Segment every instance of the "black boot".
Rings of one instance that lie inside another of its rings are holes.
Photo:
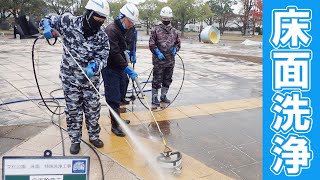
[[[120,106],[126,105],[129,105],[130,103],[131,102],[126,100],[126,99],[123,99],[122,101],[121,99]]]
[[[104,146],[104,143],[99,139],[95,139],[97,140],[89,140],[91,144],[92,143],[95,147],[100,148]]]
[[[125,124],[130,124],[130,120],[125,120],[121,118]],[[120,118],[120,115],[121,111],[120,113],[121,109],[120,111],[121,108],[120,108],[116,110],[116,112],[119,116]]]
[[[110,111],[111,123],[112,125],[111,130],[114,134],[118,136],[123,137],[125,136],[125,134],[122,130],[120,126],[114,117],[111,113]],[[120,116],[120,111],[121,110],[117,109],[115,110],[118,115]],[[124,120],[123,119],[124,123],[128,124],[131,122],[128,120]]]
[[[116,136],[123,137],[125,136],[125,133],[124,133],[119,125],[112,125],[111,130]]]
[[[80,150],[80,143],[72,143],[70,147],[70,153],[73,154],[78,154]]]

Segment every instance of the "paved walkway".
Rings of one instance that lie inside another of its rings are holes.
[[[164,111],[156,112],[155,115],[171,147],[183,153],[183,171],[180,177],[168,177],[175,179],[230,179],[261,179],[261,50],[257,47],[250,47],[227,43],[219,45],[197,44],[191,44],[184,42],[180,54],[185,64],[186,74],[183,89],[172,106]],[[51,149],[55,155],[62,155],[61,140],[58,127],[49,126],[51,121],[51,113],[47,110],[36,100],[16,103],[16,101],[39,98],[34,79],[31,63],[31,54],[32,40],[0,40],[0,105],[0,126],[0,155],[41,155],[45,149]],[[154,173],[140,154],[136,146],[129,137],[119,138],[110,133],[110,123],[106,107],[102,107],[101,122],[103,128],[101,136],[106,145],[100,151],[100,156],[103,160],[105,177],[109,179],[153,179]],[[61,45],[48,46],[45,41],[39,41],[37,48],[37,71],[41,88],[45,97],[50,97],[50,92],[62,87],[58,77],[60,60],[62,49]],[[151,149],[152,157],[156,157],[163,149],[158,134],[155,130],[149,113],[137,100],[127,106],[127,112],[121,117],[133,120],[129,127],[141,142]],[[146,81],[152,68],[150,51],[146,47],[147,41],[139,42],[137,71],[141,81]],[[97,159],[92,152],[86,145],[82,144],[80,155],[90,155],[92,168],[90,179],[97,179],[101,176]],[[183,70],[181,62],[177,60],[174,76],[174,80],[168,97],[173,97],[177,92],[182,81]],[[64,139],[67,156],[70,142],[64,132]],[[62,97],[62,90],[51,93],[53,97]],[[83,138],[87,141],[87,134],[84,129]],[[149,82],[144,90],[150,90]],[[146,92],[149,101],[150,93]],[[99,92],[104,92],[102,87]],[[24,127],[29,129],[24,132]],[[58,116],[53,119],[57,121]],[[9,102],[13,103],[3,105]]]

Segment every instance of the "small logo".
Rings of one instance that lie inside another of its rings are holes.
[[[73,160],[72,163],[72,173],[85,173],[86,171],[86,161],[84,160]]]

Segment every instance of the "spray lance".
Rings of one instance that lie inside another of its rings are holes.
[[[155,117],[152,111],[145,95],[142,88],[141,88],[139,79],[137,78],[139,77],[135,77],[135,79],[133,80],[138,88],[142,96],[146,103],[148,109],[157,127],[160,134],[160,136],[165,147],[163,151],[157,158],[158,163],[164,168],[172,171],[173,174],[180,174],[180,171],[182,167],[182,154],[179,152],[172,152],[172,150],[168,147],[165,137],[164,139],[164,134],[163,134]],[[123,52],[125,53],[124,54],[128,63],[128,65],[132,67],[132,64],[131,64],[129,55],[127,50]]]
[[[58,40],[62,45],[66,52],[69,54],[73,61],[74,61],[81,71],[86,78],[99,96],[99,99],[103,98],[102,97],[98,90],[94,85],[90,79],[87,75],[86,73],[80,65],[75,59],[68,49],[62,41],[60,37],[61,37],[61,35],[56,29],[52,28],[51,31],[52,34],[55,39],[55,41]],[[117,113],[113,110],[107,102],[106,101],[106,106],[107,106],[110,112],[115,118],[119,123],[121,120],[121,119]],[[48,38],[47,41],[49,41]],[[43,34],[42,36],[44,37]]]
[[[165,146],[164,153],[169,153],[173,151],[168,147],[165,139],[163,134],[155,117],[150,108],[149,104],[143,91],[140,85],[140,81],[139,81],[138,77],[134,77],[136,78],[133,80],[136,84],[142,96],[146,102],[148,108],[156,124],[160,134],[160,136],[162,139],[164,146]],[[127,61],[128,61],[128,65],[132,67],[132,65],[129,59],[130,59],[128,52],[129,51],[124,51],[125,56]]]

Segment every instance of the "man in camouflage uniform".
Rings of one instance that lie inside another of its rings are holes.
[[[171,20],[173,16],[172,11],[170,7],[165,7],[160,10],[160,15],[162,22],[160,25],[154,27],[152,31],[151,30],[151,35],[149,41],[149,46],[150,50],[153,54],[152,58],[154,67],[153,69],[152,92],[152,104],[156,106],[156,107],[161,105],[158,99],[158,91],[161,87],[161,93],[160,100],[165,103],[170,103],[171,101],[167,98],[167,94],[172,81],[172,77],[175,63],[175,55],[179,50],[181,46],[181,42],[176,29],[171,26]]]
[[[76,17],[69,14],[58,16],[51,15],[43,19],[40,24],[44,30],[44,36],[48,39],[56,37],[56,33],[52,28],[56,29],[62,36],[63,43],[85,72],[87,76],[98,90],[99,85],[101,69],[107,65],[107,60],[110,48],[107,34],[100,28],[105,19],[109,14],[109,6],[106,0],[89,0],[86,6],[86,10],[85,15]],[[68,133],[71,140],[70,154],[78,154],[80,150],[80,140],[82,136],[82,132],[83,112],[85,115],[85,121],[89,136],[89,141],[97,148],[103,147],[103,142],[99,139],[100,127],[98,123],[100,116],[100,112],[101,106],[99,100],[99,96],[88,80],[77,65],[68,52],[64,48],[60,70],[60,80],[61,78],[66,104],[65,109]]]

